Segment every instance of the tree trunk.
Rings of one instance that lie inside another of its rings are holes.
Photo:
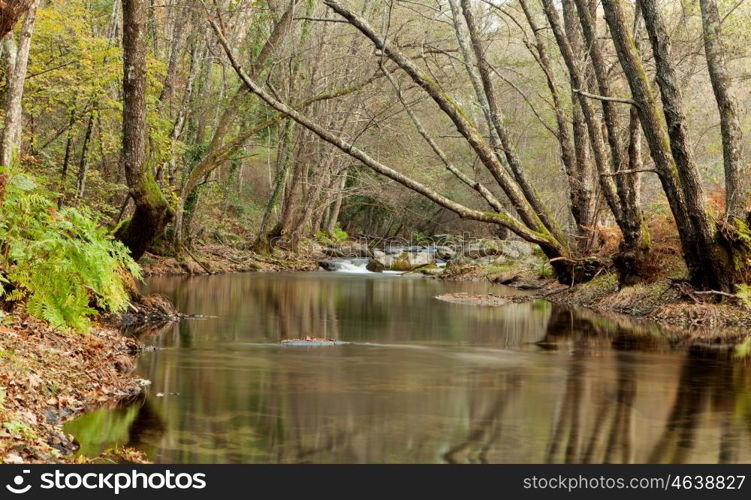
[[[569,119],[566,114],[554,72],[543,37],[526,0],[520,0],[520,4],[534,37],[534,51],[528,46],[543,72],[552,98],[556,121],[561,160],[569,183],[570,209],[578,230],[578,248],[585,253],[589,250],[589,243],[592,229],[595,225],[595,198],[592,191],[593,179],[593,170],[589,156],[586,129],[577,130],[576,127],[583,127],[582,123],[574,125],[574,141],[569,128]],[[581,112],[574,97],[575,115],[581,123]],[[577,154],[580,146],[584,152]]]
[[[346,168],[341,174],[341,179],[337,187],[335,200],[330,213],[326,228],[326,232],[333,237],[336,227],[344,196],[348,172]]]
[[[591,147],[594,155],[595,164],[600,175],[600,185],[607,203],[617,222],[621,219],[621,208],[606,151],[601,124],[589,100],[580,93],[576,93],[577,100],[580,106],[586,124]],[[585,76],[577,63],[572,45],[568,35],[564,31],[558,12],[555,8],[552,0],[542,0],[544,11],[554,35],[568,71],[571,85],[574,92],[587,89],[588,85]]]
[[[116,237],[122,241],[130,251],[133,259],[139,259],[157,237],[163,232],[173,213],[155,180],[152,172],[146,161],[147,122],[146,117],[146,58],[145,35],[147,21],[145,0],[123,0],[123,40],[124,62],[123,97],[123,161],[126,179],[135,205],[135,211],[132,217],[121,224],[116,231]]]
[[[294,123],[289,119],[284,121],[280,136],[277,150],[276,169],[276,173],[271,188],[272,192],[267,202],[258,230],[256,237],[252,245],[253,250],[263,253],[270,253],[272,249],[267,231],[273,212],[276,208],[279,200],[282,195],[283,188],[287,181],[288,172],[290,167],[293,147],[291,143],[291,136]]]
[[[38,0],[8,0],[0,3],[0,39],[6,36],[13,28],[21,17],[29,10],[38,3]]]
[[[77,179],[77,184],[75,198],[76,202],[80,201],[84,195],[87,175],[88,173],[88,163],[87,161],[89,145],[93,131],[94,113],[92,112],[89,118],[85,134],[83,140],[81,153],[79,163],[79,169]]]
[[[565,241],[565,237],[552,216],[548,212],[547,208],[543,206],[538,194],[528,181],[520,160],[515,150],[508,132],[503,122],[504,118],[497,103],[494,88],[490,74],[490,68],[485,56],[472,10],[468,0],[461,0],[462,11],[468,28],[471,43],[476,60],[477,67],[490,112],[491,123],[498,136],[509,167],[513,174],[524,195],[546,228],[561,241]]]
[[[640,121],[665,193],[675,219],[690,280],[697,287],[734,292],[734,272],[728,255],[721,251],[714,240],[715,235],[707,214],[698,172],[687,148],[685,125],[680,96],[674,83],[674,72],[669,57],[669,40],[655,6],[649,2],[640,2],[653,47],[658,75],[657,79],[663,98],[663,109],[668,130],[663,126],[656,97],[653,92],[639,52],[627,27],[620,0],[602,0],[603,7],[617,53],[638,109]]]
[[[705,52],[712,86],[719,111],[723,150],[726,193],[726,217],[746,220],[746,212],[751,193],[751,183],[748,172],[744,172],[742,153],[742,132],[739,120],[738,106],[731,78],[726,65],[726,51],[722,40],[721,23],[716,0],[700,0],[703,27]]]
[[[635,194],[639,173],[618,173],[629,170],[627,160],[624,156],[624,149],[619,139],[621,128],[618,112],[615,108],[616,102],[600,100],[611,154],[611,168],[615,175],[615,182],[621,211],[618,225],[624,237],[620,249],[621,254],[614,259],[622,284],[630,284],[640,279],[642,264],[648,259],[649,245],[649,236],[640,206],[634,202],[638,199]],[[586,0],[574,0],[585,41],[589,51],[591,65],[597,84],[599,95],[605,97],[612,97],[607,65],[600,49],[596,31],[596,23],[592,17]]]
[[[27,71],[29,54],[36,16],[37,0],[29,3],[28,11],[23,23],[20,38],[14,55],[9,49],[9,61],[14,61],[8,80],[4,113],[4,125],[0,147],[0,165],[6,169],[10,167],[14,159],[21,151],[22,109],[22,100]],[[7,182],[8,174],[7,170],[0,173],[0,196],[3,192]],[[9,8],[5,7],[0,13]]]

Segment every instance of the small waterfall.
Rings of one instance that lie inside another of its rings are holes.
[[[321,268],[328,271],[347,273],[371,273],[367,270],[368,258],[333,258],[320,263]]]

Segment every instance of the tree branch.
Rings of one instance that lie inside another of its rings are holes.
[[[614,97],[610,97],[593,94],[579,89],[573,89],[573,92],[588,98],[598,100],[609,102],[614,102],[632,105],[638,107],[640,106],[635,100],[631,99]]]
[[[314,121],[275,99],[247,75],[240,65],[219,26],[210,13],[204,0],[201,0],[209,15],[209,21],[232,67],[248,90],[259,97],[270,106],[311,131],[321,138],[359,161],[376,172],[424,196],[439,205],[456,213],[461,217],[503,226],[514,232],[525,240],[542,245],[548,249],[563,253],[564,251],[560,244],[549,236],[532,230],[506,212],[502,213],[485,212],[469,208],[438,193],[432,189],[377,161],[361,150],[319,125]]]

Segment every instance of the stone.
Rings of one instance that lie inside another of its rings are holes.
[[[435,264],[435,258],[432,252],[422,247],[407,247],[407,249],[399,248],[402,250],[397,253],[393,251],[396,247],[392,247],[384,251],[375,250],[373,260],[368,264],[375,269],[376,265],[372,261],[379,263],[383,270],[410,271],[416,268],[431,264]]]
[[[324,270],[329,271],[335,271],[339,268],[336,262],[328,260],[323,260],[325,261],[319,261],[318,266]]]
[[[371,272],[382,272],[384,271],[385,267],[382,262],[379,261],[373,258],[370,258],[366,266],[366,269]]]
[[[435,248],[435,258],[443,260],[450,260],[456,256],[457,252],[452,248],[448,246],[440,246]]]

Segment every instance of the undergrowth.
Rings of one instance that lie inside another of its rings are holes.
[[[0,263],[2,267],[2,288],[0,292],[6,302],[25,300],[28,313],[47,321],[56,328],[72,328],[76,330],[87,330],[92,316],[99,311],[120,312],[127,306],[129,297],[125,283],[133,278],[140,279],[140,270],[123,245],[114,239],[104,227],[100,226],[88,210],[83,208],[65,208],[57,212],[53,194],[42,188],[33,177],[15,172],[9,180],[0,218]]]

